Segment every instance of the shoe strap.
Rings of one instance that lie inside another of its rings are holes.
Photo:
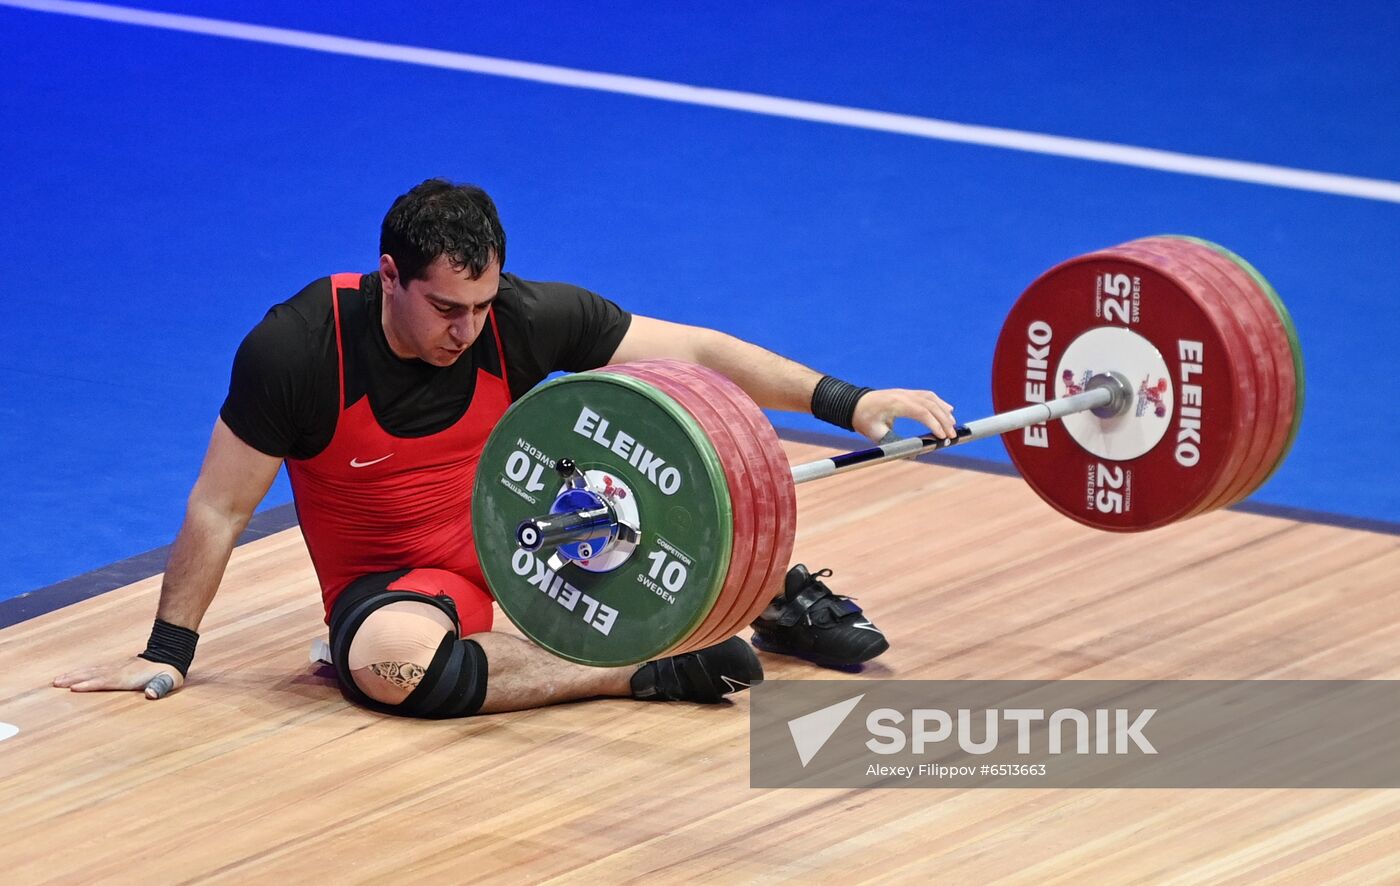
[[[834,594],[824,584],[813,582],[802,589],[799,593],[788,599],[778,619],[779,624],[785,627],[791,627],[805,619],[816,625],[827,626],[834,624],[844,617],[862,612],[861,608],[850,598]]]

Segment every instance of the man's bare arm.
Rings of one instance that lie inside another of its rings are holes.
[[[157,618],[180,627],[196,630],[216,592],[236,540],[276,476],[282,459],[265,455],[242,442],[220,419],[216,423],[199,477],[188,499],[184,521],[173,545],[162,585]],[[112,665],[83,668],[56,677],[52,685],[80,691],[144,689],[158,674],[168,674],[175,689],[183,684],[183,677],[174,666],[134,657]]]
[[[617,363],[643,359],[669,358],[698,363],[715,370],[734,381],[762,407],[797,412],[810,412],[813,393],[822,374],[779,355],[721,332],[636,315],[610,362]],[[952,407],[930,390],[884,389],[869,392],[858,400],[853,421],[856,430],[877,441],[889,431],[895,418],[903,417],[919,421],[941,437],[955,434]]]
[[[219,419],[215,426],[201,472],[188,499],[185,519],[173,545],[162,586],[157,617],[176,625],[196,629],[215,594],[234,545],[275,478],[282,460],[262,453],[243,442]]]

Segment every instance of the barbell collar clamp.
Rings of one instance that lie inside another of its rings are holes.
[[[586,477],[582,471],[578,469],[576,462],[571,458],[565,457],[559,459],[556,465],[556,470],[560,477],[565,489],[588,489],[589,487]]]
[[[619,524],[610,508],[604,507],[532,517],[521,521],[516,528],[516,541],[520,548],[533,553],[547,546],[557,546],[594,537],[604,533],[614,534]]]
[[[1112,398],[1108,404],[1090,409],[1091,413],[1101,419],[1114,418],[1125,414],[1134,402],[1134,389],[1124,374],[1114,371],[1093,375],[1085,385],[1086,391],[1104,388],[1111,390]]]

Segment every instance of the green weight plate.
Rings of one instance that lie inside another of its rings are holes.
[[[479,463],[473,498],[473,532],[483,572],[504,613],[535,643],[564,659],[599,666],[619,666],[657,658],[690,635],[712,609],[729,570],[733,533],[731,504],[721,460],[698,422],[671,398],[650,384],[627,376],[590,372],[561,377],[535,388],[510,408],[488,440]],[[547,513],[560,486],[553,466],[561,458],[572,458],[581,470],[603,470],[618,478],[634,495],[641,523],[639,545],[626,562],[608,573],[589,572],[572,563],[549,562],[554,553],[549,547],[534,554],[517,549],[513,533],[520,520]]]
[[[1283,325],[1291,350],[1295,381],[1295,401],[1292,421],[1287,438],[1275,461],[1257,485],[1262,486],[1280,466],[1291,448],[1300,428],[1305,399],[1305,368],[1296,328],[1289,312],[1272,284],[1247,260],[1225,247],[1210,241],[1186,237],[1210,247],[1241,267],[1268,298]]]

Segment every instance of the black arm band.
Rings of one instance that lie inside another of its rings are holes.
[[[199,635],[196,631],[169,623],[157,618],[154,623],[147,648],[138,657],[154,662],[172,665],[181,673],[182,677],[186,676],[193,659]]]
[[[811,398],[811,411],[815,417],[848,430],[854,430],[852,420],[856,405],[861,396],[874,389],[867,387],[858,387],[827,374],[818,383]]]

